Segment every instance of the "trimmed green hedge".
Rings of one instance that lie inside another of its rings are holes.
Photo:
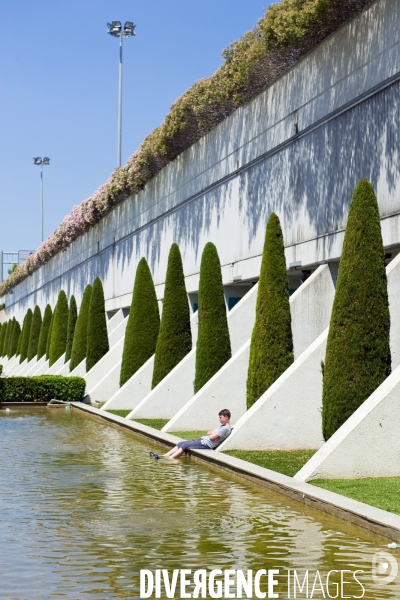
[[[144,257],[139,262],[136,273],[130,311],[124,339],[124,345],[120,375],[120,387],[133,376],[133,375],[155,352],[157,340],[159,332],[160,321],[158,305],[154,284],[150,270]]]
[[[261,396],[293,362],[293,339],[292,335],[288,285],[283,237],[279,219],[276,214],[272,213],[269,218],[266,230],[258,288],[256,308],[256,318],[251,337],[250,354],[247,383],[247,408],[251,407]]]
[[[55,308],[52,314],[50,323],[49,328],[46,344],[46,360],[49,360],[50,352],[51,339],[52,335],[53,325],[54,322]]]
[[[70,361],[72,348],[74,334],[77,318],[77,306],[76,301],[74,295],[72,295],[70,301],[70,305],[68,323],[66,350],[65,362],[68,362],[69,359]]]
[[[231,357],[231,348],[224,295],[220,262],[217,250],[213,243],[208,242],[205,247],[202,256],[200,270],[198,320],[198,337],[196,349],[196,368],[194,384],[194,392],[197,393],[203,386]]]
[[[190,322],[190,312],[184,277],[181,255],[178,244],[174,243],[170,248],[165,285],[162,315],[159,333],[156,346],[152,384],[152,389],[192,350],[192,340]]]
[[[52,366],[64,353],[66,349],[68,322],[69,313],[68,302],[64,289],[59,292],[58,301],[54,313],[54,315],[51,336],[49,356],[49,366]]]
[[[29,343],[27,356],[28,362],[34,358],[37,354],[38,345],[41,327],[42,325],[42,318],[41,311],[38,305],[36,305],[34,311],[31,326]]]
[[[0,379],[0,401],[5,402],[40,402],[44,401],[48,402],[52,399],[56,399],[68,401],[80,401],[84,398],[86,381],[80,377],[65,377],[58,375],[43,375],[35,377],[10,377]]]
[[[98,276],[94,282],[90,301],[88,321],[87,338],[86,372],[88,372],[109,350],[109,345],[106,322],[104,293],[102,283]]]
[[[79,313],[76,324],[72,347],[70,365],[70,371],[74,370],[86,357],[87,343],[87,335],[88,321],[90,301],[92,293],[92,285],[88,284],[85,289],[82,299]]]
[[[19,323],[17,320],[13,328],[11,343],[10,348],[10,356],[14,356],[17,352],[18,345],[20,337],[21,332],[21,328]]]
[[[386,273],[378,203],[371,183],[365,179],[360,181],[355,189],[350,207],[340,263],[330,323],[324,368],[322,407],[323,433],[325,440],[329,439],[333,434],[376,389],[391,374],[391,356],[389,343],[390,321]]]
[[[42,324],[40,331],[39,339],[38,344],[37,358],[38,360],[46,354],[46,349],[49,332],[51,322],[52,318],[52,310],[50,304],[47,304],[44,313]]]
[[[20,352],[20,363],[22,363],[27,357],[29,342],[31,325],[33,316],[32,310],[29,308],[26,314],[23,325],[22,336]]]
[[[10,349],[11,351],[11,342],[13,330],[16,322],[15,316],[11,321],[11,326],[8,331],[7,334],[8,339],[7,342],[7,349],[6,354],[9,359],[11,358]]]

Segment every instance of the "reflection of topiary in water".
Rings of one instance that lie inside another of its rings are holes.
[[[49,357],[49,365],[51,366],[64,354],[66,346],[68,322],[69,311],[68,306],[68,301],[65,293],[62,289],[59,294],[54,313],[51,335]]]
[[[335,297],[331,316],[324,367],[322,404],[323,434],[326,441],[337,430],[391,373],[391,358],[389,342],[390,318],[389,311],[386,274],[378,204],[372,185],[367,179],[360,181],[355,189],[350,207],[337,280]]]
[[[287,272],[282,231],[279,220],[276,214],[272,213],[267,224],[257,296],[256,311],[256,318],[251,337],[250,354],[247,383],[247,408],[251,407],[261,396],[293,362],[293,340],[292,335]]]
[[[19,323],[17,320],[14,325],[12,334],[10,350],[10,357],[16,355],[19,340],[21,332],[21,328]]]
[[[42,318],[40,309],[38,305],[36,305],[34,310],[31,327],[29,344],[28,349],[28,362],[37,355],[38,344],[42,322]]]
[[[205,247],[202,256],[200,269],[198,319],[198,337],[196,349],[196,367],[194,385],[194,392],[197,393],[210,378],[222,367],[231,356],[231,349],[229,331],[227,322],[226,307],[224,296],[220,263],[216,247],[213,243],[208,242]]]
[[[68,331],[67,336],[66,351],[65,362],[68,362],[69,359],[70,361],[72,348],[74,334],[77,318],[77,308],[76,301],[74,295],[72,295],[70,301],[70,305],[68,323]]]
[[[192,348],[192,343],[190,321],[190,313],[179,246],[174,243],[171,247],[169,255],[164,294],[162,316],[155,354],[152,384],[152,389],[173,369]]]
[[[88,322],[87,337],[86,371],[88,372],[109,350],[109,345],[106,322],[104,293],[102,283],[98,276],[94,282],[90,301]]]
[[[38,360],[44,356],[46,352],[47,343],[52,317],[52,311],[51,307],[48,303],[45,310],[39,337],[38,345],[37,358]]]
[[[88,284],[85,288],[81,303],[80,309],[75,328],[74,336],[72,345],[70,365],[70,371],[72,371],[86,358],[87,346],[87,335],[89,311],[90,301],[92,293],[92,285]]]
[[[155,353],[160,323],[158,304],[152,276],[146,260],[143,257],[139,262],[136,273],[131,306],[125,335],[122,361],[120,375],[120,387]]]
[[[22,363],[27,357],[30,336],[30,332],[33,315],[32,311],[29,307],[24,320],[22,332],[21,337],[22,337],[21,341],[20,356],[20,363]]]

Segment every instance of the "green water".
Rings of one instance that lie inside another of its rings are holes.
[[[371,579],[371,561],[375,551],[388,551],[400,561],[400,550],[387,550],[388,541],[336,520],[257,486],[188,458],[178,464],[150,459],[148,450],[163,451],[161,446],[75,411],[35,408],[0,413],[1,466],[0,555],[0,600],[43,600],[48,598],[99,599],[139,598],[139,569],[176,569],[279,569],[279,598],[287,598],[287,569],[296,569],[300,575],[307,568],[313,580],[317,568],[323,578],[332,569],[365,570],[359,577],[366,590],[364,598],[400,598],[399,578],[387,586],[376,585]],[[356,583],[344,587],[346,594],[361,596],[361,588]],[[315,592],[313,598],[323,598],[322,592]],[[305,598],[306,594],[297,592],[297,598]]]

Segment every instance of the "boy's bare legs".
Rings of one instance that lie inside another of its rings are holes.
[[[183,451],[182,449],[177,446],[173,447],[168,453],[164,454],[163,457],[168,458],[176,458],[182,455]]]

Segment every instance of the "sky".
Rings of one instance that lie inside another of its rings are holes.
[[[221,52],[228,45],[254,27],[268,5],[270,0],[153,0],[13,0],[0,4],[0,19],[3,26],[0,40],[0,251],[35,250],[41,242],[40,209],[40,167],[33,165],[33,156],[50,157],[50,166],[44,167],[44,238],[50,235],[72,208],[91,195],[110,175],[116,166],[117,156],[118,80],[119,40],[107,35],[107,22],[132,20],[136,25],[136,36],[124,41],[122,164],[134,153],[146,135],[162,123],[172,103],[196,81],[212,74],[222,63]]]

